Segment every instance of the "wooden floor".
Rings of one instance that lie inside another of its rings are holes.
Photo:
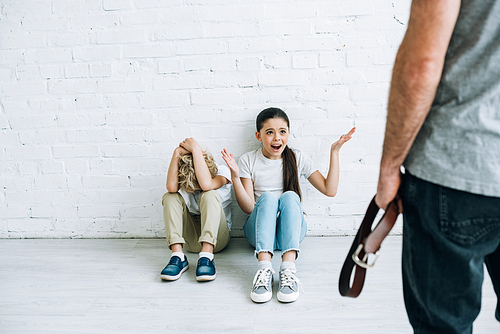
[[[384,243],[377,265],[368,272],[366,286],[358,299],[340,297],[337,287],[339,271],[353,237],[309,238],[303,241],[297,267],[305,291],[295,303],[281,304],[276,299],[276,293],[271,301],[265,304],[255,304],[248,297],[257,262],[245,239],[235,238],[224,251],[216,255],[217,280],[199,284],[195,279],[196,254],[187,254],[191,267],[177,282],[162,282],[158,274],[168,261],[169,253],[164,240],[0,240],[0,333],[232,333],[412,333],[404,309],[401,285],[400,260],[401,237],[389,237]],[[483,291],[483,304],[481,312],[474,326],[474,333],[500,333],[500,324],[493,317],[496,300],[490,280],[486,276]],[[273,263],[275,269],[279,269],[279,256],[275,256]]]

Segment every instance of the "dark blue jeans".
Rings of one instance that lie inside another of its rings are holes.
[[[440,186],[417,178],[407,172],[404,177],[403,188],[403,199],[404,217],[402,267],[405,304],[409,319],[415,333],[472,333],[472,324],[480,311],[484,263],[489,271],[497,297],[496,318],[500,321],[499,311],[500,283],[500,198],[477,195]]]

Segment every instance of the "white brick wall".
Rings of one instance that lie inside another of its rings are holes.
[[[304,208],[308,215],[309,235],[333,235],[352,234],[359,223],[370,198],[375,192],[384,126],[387,95],[393,60],[405,30],[409,11],[409,0],[395,2],[388,0],[119,0],[5,0],[0,3],[0,238],[164,237],[161,198],[165,190],[165,174],[173,148],[184,138],[193,136],[223,164],[219,151],[224,147],[238,156],[259,146],[253,135],[255,115],[266,106],[278,106],[287,111],[291,119],[291,146],[301,149],[311,156],[320,170],[326,173],[329,145],[352,126],[358,126],[354,139],[342,149],[339,193],[333,200],[322,195],[303,180]],[[245,217],[235,202],[233,235],[240,236]]]

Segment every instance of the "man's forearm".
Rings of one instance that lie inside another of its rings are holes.
[[[381,167],[395,169],[399,169],[408,153],[429,111],[432,104],[440,77],[441,71],[437,69],[433,70],[429,69],[423,69],[427,65],[417,63],[409,63],[403,58],[398,58],[395,63],[388,104],[388,109]],[[405,54],[400,50],[399,56]],[[421,73],[415,74],[416,71]]]
[[[379,207],[384,208],[396,197],[400,183],[400,168],[409,152],[417,135],[431,108],[442,73],[446,53],[460,9],[460,0],[413,0],[408,28],[397,55],[394,67],[388,104],[388,112],[379,179],[375,201]]]
[[[440,1],[425,1],[421,0],[412,2],[412,9],[408,28],[403,41],[398,51],[394,67],[388,104],[388,111],[381,167],[394,169],[398,170],[406,157],[432,105],[442,72],[446,52],[460,8],[460,1],[456,0]]]

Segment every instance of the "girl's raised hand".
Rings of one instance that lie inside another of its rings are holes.
[[[233,154],[229,154],[226,150],[227,149],[224,149],[220,152],[222,153],[222,157],[231,171],[232,177],[239,177],[239,168],[237,164]]]
[[[334,150],[340,150],[340,149],[345,143],[351,139],[353,134],[354,134],[356,128],[354,126],[348,133],[343,135],[335,142],[331,145],[332,152]]]

